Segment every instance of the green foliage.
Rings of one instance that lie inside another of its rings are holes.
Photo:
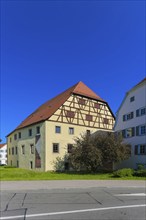
[[[74,173],[66,173],[58,172],[60,173],[54,172],[44,172],[28,170],[18,168],[14,168],[0,167],[0,179],[1,181],[6,180],[4,181],[25,180],[107,180],[111,179],[112,181],[113,177],[115,180],[115,177],[112,176],[112,173],[101,173],[103,172],[97,173],[92,174],[90,173],[78,173],[80,172]],[[145,180],[145,177],[134,176],[132,177],[124,177],[123,180],[128,179]],[[118,177],[118,179],[122,179],[123,178]]]
[[[144,165],[143,164],[139,164],[138,166],[138,170],[144,170]]]
[[[68,156],[66,153],[65,156],[63,158],[59,157],[58,156],[54,162],[53,161],[54,167],[54,171],[59,172],[63,172],[65,169],[65,162],[68,161]]]
[[[74,170],[79,171],[84,170],[88,172],[96,172],[98,167],[102,165],[102,158],[101,151],[93,145],[92,140],[91,140],[89,135],[85,135],[87,136],[81,136],[81,140],[80,138],[76,138],[75,143],[76,141],[76,143],[73,149],[72,148],[72,152],[69,156],[69,161]]]
[[[134,176],[141,177],[146,177],[146,169],[142,169],[135,171]]]
[[[113,177],[132,177],[134,173],[134,170],[129,168],[123,168],[125,169],[120,169],[114,172],[113,173]]]
[[[83,170],[94,172],[98,171],[105,163],[106,161],[106,164],[113,164],[114,162],[118,162],[124,160],[128,158],[130,154],[130,147],[128,144],[124,144],[121,136],[111,132],[99,132],[99,133],[92,135],[81,135],[81,137],[75,139],[75,145],[72,152],[69,156],[69,161],[74,170],[78,171]]]

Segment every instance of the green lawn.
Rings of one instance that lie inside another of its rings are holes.
[[[0,180],[6,180],[4,181],[10,180],[8,181],[21,180],[100,180],[113,179],[117,179],[122,180],[120,179],[127,180],[145,180],[146,178],[142,177],[132,177],[120,178],[116,178],[112,177],[112,173],[107,173],[89,174],[73,174],[50,172],[43,172],[33,171],[17,168],[0,167]]]

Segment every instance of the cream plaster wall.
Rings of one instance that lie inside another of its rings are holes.
[[[11,166],[16,166],[27,169],[30,169],[30,164],[31,160],[33,164],[33,169],[35,169],[35,153],[33,154],[31,154],[30,149],[30,145],[33,144],[35,148],[36,127],[40,127],[41,148],[41,155],[42,165],[40,170],[44,170],[45,160],[44,162],[45,156],[45,141],[44,143],[45,137],[45,124],[43,123],[39,123],[37,124],[20,129],[12,133],[7,137],[8,153],[8,165]],[[22,145],[26,146],[25,147],[25,154],[22,154]],[[29,136],[28,133],[29,129],[32,129],[32,136]],[[17,138],[18,139],[14,140],[14,135],[17,134]],[[18,133],[21,132],[21,138],[18,137]],[[12,149],[14,146],[14,155],[12,155]],[[18,151],[16,155],[16,146]],[[11,152],[9,155],[9,148]]]
[[[63,157],[67,151],[67,144],[73,144],[74,142],[74,138],[79,136],[84,133],[88,130],[89,130],[92,132],[98,131],[97,130],[97,129],[89,127],[81,126],[70,124],[61,123],[55,122],[47,121],[45,122],[46,136],[46,140],[45,138],[46,146],[46,165],[45,170],[53,170],[54,168],[54,161],[55,161],[57,157]],[[53,143],[59,143],[59,153],[53,153]],[[55,126],[60,126],[61,128],[61,133],[55,133]],[[74,135],[69,134],[69,127],[75,128],[74,129]]]

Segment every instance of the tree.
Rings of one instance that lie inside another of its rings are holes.
[[[101,151],[93,145],[92,140],[89,135],[82,135],[81,138],[76,138],[75,141],[76,144],[74,146],[71,153],[68,158],[70,164],[73,168],[73,169],[77,171],[81,171],[82,170],[92,172],[90,171],[96,172],[98,167],[102,165],[102,158]]]
[[[106,164],[112,164],[116,162],[119,162],[123,160],[128,159],[129,156],[131,151],[130,149],[130,145],[128,144],[123,143],[123,140],[121,135],[111,132],[97,132],[96,134],[92,135],[81,135],[81,138],[76,138],[75,140],[75,144],[72,150],[72,152],[68,157],[70,164],[73,168],[73,169],[78,171],[83,170],[95,172],[105,165]]]

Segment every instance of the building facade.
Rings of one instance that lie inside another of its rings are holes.
[[[127,167],[137,169],[138,165],[142,164],[145,168],[146,166],[146,78],[143,80],[126,93],[125,97],[121,105],[118,110],[114,129],[117,133],[121,131],[125,142],[131,144],[131,157],[127,160],[126,160],[119,164],[115,165],[116,168],[123,168]]]
[[[7,165],[7,144],[0,144],[0,165]]]
[[[79,82],[54,98],[48,101],[42,105],[35,111],[30,115],[13,131],[7,136],[8,152],[8,164],[11,166],[15,166],[28,169],[33,169],[45,171],[50,170],[54,170],[54,163],[58,157],[62,158],[66,153],[70,153],[72,146],[74,143],[74,138],[78,137],[82,134],[87,132],[90,133],[97,131],[98,129],[107,131],[112,130],[114,125],[115,119],[113,114],[107,102],[102,99],[82,82]]]

